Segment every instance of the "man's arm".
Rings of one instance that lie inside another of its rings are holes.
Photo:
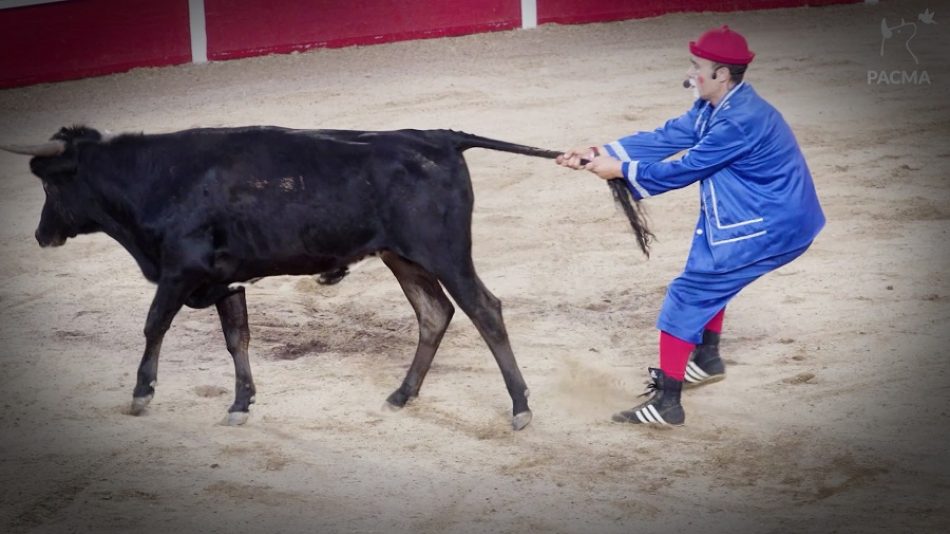
[[[722,120],[713,125],[707,134],[681,158],[673,161],[641,161],[634,160],[620,163],[620,172],[637,200],[687,186],[694,182],[710,176],[733,162],[747,152],[750,148],[745,136],[739,127],[730,121]]]
[[[695,122],[702,104],[697,102],[688,112],[679,117],[669,120],[662,126],[651,132],[639,132],[605,145],[604,150],[606,154],[622,161],[660,161],[696,144],[698,139],[695,129]]]

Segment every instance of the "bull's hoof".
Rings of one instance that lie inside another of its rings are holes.
[[[226,422],[226,426],[238,426],[242,425],[246,423],[249,417],[249,412],[229,412]]]
[[[317,278],[317,282],[322,285],[334,285],[340,282],[349,272],[348,268],[344,267],[335,271],[320,274]]]
[[[400,389],[393,392],[386,400],[386,404],[390,406],[391,409],[396,410],[403,408],[412,397],[406,394]]]
[[[514,430],[517,431],[521,430],[527,426],[531,422],[532,418],[532,413],[529,409],[528,411],[521,412],[515,415],[512,420],[512,425]]]
[[[149,395],[144,397],[134,397],[130,409],[130,413],[137,416],[142,414],[145,410],[149,404],[153,397],[153,395]]]
[[[398,412],[404,407],[399,405],[393,404],[388,400],[384,402],[381,408],[382,411],[391,412]]]

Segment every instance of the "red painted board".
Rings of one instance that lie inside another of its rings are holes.
[[[361,44],[371,44],[410,39],[458,35],[520,27],[520,0],[366,0],[205,0],[209,59],[225,59],[273,53],[283,53],[318,47],[337,47]]]
[[[191,60],[188,7],[188,0],[157,1],[153,0],[71,0],[60,2],[0,10],[0,88],[71,79],[117,72],[140,66],[159,66],[183,63]]]
[[[724,0],[714,1],[692,0],[620,0],[609,2],[601,0],[537,0],[538,23],[560,23],[564,24],[597,22],[656,16],[672,12],[731,11],[778,8],[810,5],[815,6],[848,3],[855,3],[862,0]]]

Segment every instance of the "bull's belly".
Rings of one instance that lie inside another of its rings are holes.
[[[261,213],[230,213],[215,226],[213,234],[213,267],[217,279],[223,282],[233,282],[268,276],[317,274],[339,269],[379,250],[385,240],[384,232],[367,217],[368,209],[361,208],[354,211],[323,208],[304,209],[298,204]]]
[[[221,283],[243,282],[258,278],[282,275],[310,275],[336,271],[379,251],[376,247],[367,245],[332,254],[306,251],[302,250],[277,252],[261,255],[242,253],[231,250],[216,250],[213,262],[215,277]]]

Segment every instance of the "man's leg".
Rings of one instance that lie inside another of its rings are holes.
[[[685,414],[680,402],[682,388],[689,375],[688,366],[691,355],[704,338],[703,333],[705,327],[721,328],[722,316],[726,302],[755,277],[733,283],[727,279],[724,284],[720,276],[685,272],[670,284],[657,324],[659,331],[660,369],[650,368],[649,373],[652,380],[645,395],[651,395],[648,400],[628,410],[615,414],[612,419],[619,422],[682,425],[685,420]]]
[[[705,327],[705,330],[717,333],[721,333],[724,319],[725,308],[722,308],[709,322]]]
[[[809,247],[805,246],[789,253],[767,259],[729,273],[706,273],[685,271],[669,284],[656,327],[660,330],[660,369],[650,368],[649,372],[652,379],[646,394],[653,394],[649,400],[629,410],[615,414],[612,419],[619,422],[682,425],[686,418],[679,400],[685,379],[689,379],[690,354],[701,346],[715,347],[714,356],[721,363],[718,353],[718,344],[726,305],[740,291],[761,276],[786,264],[801,255]],[[721,376],[725,377],[723,365]]]
[[[683,340],[662,330],[659,341],[660,369],[650,368],[649,371],[652,382],[648,384],[648,392],[644,395],[651,395],[648,400],[629,410],[618,413],[613,416],[613,421],[640,424],[650,423],[665,425],[682,425],[685,420],[685,414],[680,402],[681,391],[688,360],[695,347],[693,343]]]
[[[686,373],[688,360],[697,345],[681,339],[664,331],[660,331],[659,348],[660,368],[666,376],[682,382]]]
[[[695,350],[691,353],[686,369],[685,376],[686,387],[694,387],[719,381],[725,378],[725,365],[721,358],[719,350],[719,344],[725,309],[724,307],[704,326],[702,343],[696,346]]]

